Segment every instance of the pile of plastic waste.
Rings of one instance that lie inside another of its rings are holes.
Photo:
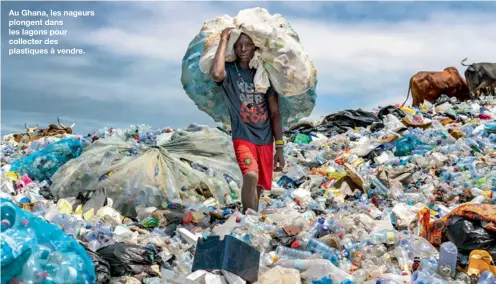
[[[436,104],[417,108],[386,106],[373,111],[346,110],[331,114],[316,122],[303,121],[285,130],[287,170],[274,176],[273,189],[261,195],[259,211],[249,210],[242,215],[239,190],[240,180],[226,131],[194,125],[184,129],[153,129],[143,126],[126,129],[102,129],[85,136],[72,135],[40,146],[43,142],[20,145],[10,142],[3,143],[1,150],[7,164],[2,167],[2,182],[0,194],[2,198],[2,283],[17,280],[24,281],[62,283],[59,279],[72,279],[71,283],[296,283],[496,283],[496,227],[496,97],[482,97],[475,101],[462,102],[442,96]]]

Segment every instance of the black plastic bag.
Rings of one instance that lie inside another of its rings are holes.
[[[473,221],[465,219],[460,219],[448,226],[446,237],[457,246],[461,259],[468,260],[469,253],[473,250],[485,250],[489,252],[494,259],[496,259],[496,233],[483,228],[480,221]]]
[[[381,109],[378,113],[378,118],[382,120],[383,119],[389,114],[393,114],[395,116],[400,120],[406,116],[404,112],[401,110],[391,105],[390,105]]]
[[[109,263],[112,277],[117,277],[124,276],[128,273],[134,274],[138,274],[144,271],[150,271],[149,267],[154,263],[155,257],[155,251],[149,248],[132,244],[117,243],[115,244],[101,248],[97,252],[101,257]]]
[[[359,109],[357,110],[345,110],[326,116],[323,120],[321,124],[313,129],[317,132],[323,132],[327,134],[327,135],[333,132],[342,133],[347,131],[356,127],[367,127],[375,123],[383,123],[374,113],[365,111]],[[380,124],[377,124],[376,131],[380,129]]]
[[[89,257],[91,258],[94,264],[95,268],[95,273],[97,278],[96,283],[99,284],[109,283],[110,281],[111,275],[110,266],[108,262],[99,255],[96,253],[90,250],[85,247]]]

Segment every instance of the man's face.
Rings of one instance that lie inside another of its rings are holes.
[[[256,48],[251,38],[245,34],[241,34],[234,46],[234,48],[235,54],[239,61],[248,62],[253,58],[254,54]]]

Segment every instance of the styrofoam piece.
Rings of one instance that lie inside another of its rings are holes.
[[[193,281],[181,275],[179,275],[170,270],[163,268],[162,267],[161,272],[162,279],[166,280],[167,282],[164,283],[184,284],[195,284],[195,281]]]
[[[177,230],[177,231],[185,241],[194,246],[197,244],[198,236],[197,236],[186,229],[185,228],[181,228]]]

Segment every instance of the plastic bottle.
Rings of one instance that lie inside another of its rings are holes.
[[[315,237],[320,230],[323,224],[324,224],[324,220],[322,219],[318,219],[315,223],[306,230],[297,235],[297,240],[300,240],[304,242],[308,242],[310,239]]]
[[[496,278],[494,274],[487,270],[481,273],[478,281],[477,284],[495,284],[496,282]]]
[[[394,253],[394,254],[397,259],[400,266],[400,269],[403,271],[410,271],[411,269],[411,267],[409,263],[409,259],[407,251],[403,248],[398,246],[398,247],[395,248]]]
[[[381,274],[379,278],[383,280],[396,281],[394,282],[403,283],[410,283],[412,277],[410,273],[411,272],[402,272],[402,274],[401,275],[392,273],[389,273]],[[391,283],[395,283],[393,282],[388,282]]]
[[[285,260],[278,262],[278,265],[288,268],[294,268],[299,270],[303,273],[301,275],[306,277],[313,278],[312,280],[316,280],[320,279],[325,276],[331,277],[332,283],[346,284],[350,284],[355,283],[351,280],[353,279],[351,275],[340,269],[327,260],[321,259],[313,259],[309,260]]]
[[[250,216],[246,216],[241,220],[240,224],[247,227],[250,230],[255,231],[253,232],[258,231],[268,233],[274,233],[278,231],[278,227],[269,223],[261,222],[255,220]]]
[[[382,243],[390,245],[397,244],[399,243],[400,237],[399,239],[399,234],[397,231],[393,230],[380,230],[382,231],[375,232],[370,235],[370,239],[372,243],[377,244]]]
[[[376,284],[401,284],[401,282],[398,282],[394,280],[386,279],[377,279],[376,282]]]
[[[276,249],[276,254],[279,259],[304,259],[309,258],[312,254],[311,252],[294,249],[278,245]]]
[[[446,242],[441,245],[440,250],[439,257],[438,270],[439,274],[445,277],[450,277],[454,279],[456,271],[456,266],[458,250],[456,246],[451,242]]]
[[[306,247],[312,251],[316,253],[318,253],[322,255],[324,259],[328,259],[329,260],[334,264],[336,264],[341,258],[340,252],[336,249],[332,247],[329,246],[323,242],[317,239],[313,238],[311,238]]]
[[[436,273],[438,264],[437,265],[437,261],[434,259],[422,259],[421,261],[419,270],[422,271],[423,271],[429,274],[433,274]]]
[[[375,185],[375,189],[379,195],[380,194],[382,196],[387,197],[389,191],[387,187],[382,184],[375,176],[369,176],[370,181]]]
[[[424,271],[416,270],[412,275],[412,284],[448,284],[449,282],[439,277],[434,277],[437,275],[432,275]]]
[[[322,277],[321,279],[317,280],[312,280],[311,284],[333,284],[332,280],[326,276]]]

